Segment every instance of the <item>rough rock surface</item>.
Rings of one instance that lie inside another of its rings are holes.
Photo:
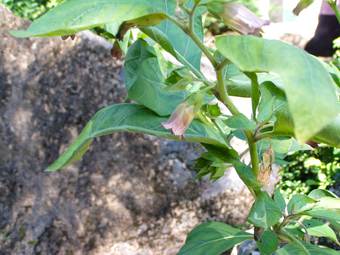
[[[61,153],[96,111],[106,105],[124,101],[125,93],[121,78],[121,63],[112,59],[108,50],[97,42],[83,36],[77,37],[75,41],[58,39],[15,39],[8,34],[8,30],[21,27],[25,24],[0,6],[0,233],[0,254],[61,254],[158,255],[175,254],[183,243],[189,230],[201,221],[216,219],[234,224],[243,223],[249,209],[251,197],[242,189],[235,190],[222,186],[233,181],[223,181],[213,185],[209,182],[198,182],[190,170],[192,161],[200,149],[197,145],[171,142],[137,134],[122,133],[98,139],[82,161],[58,173],[52,174],[44,172],[45,167]]]

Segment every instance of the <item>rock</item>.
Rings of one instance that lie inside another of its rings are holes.
[[[203,198],[203,194],[213,186],[209,181],[197,182],[192,171],[192,162],[201,150],[196,144],[176,143],[138,134],[121,133],[97,139],[83,160],[57,173],[47,173],[43,170],[67,147],[97,110],[107,105],[125,101],[125,92],[121,77],[121,63],[111,58],[108,44],[90,33],[82,33],[73,40],[63,41],[59,38],[41,39],[17,39],[10,36],[7,31],[28,25],[0,6],[0,206],[0,254],[28,255],[33,254],[134,254],[139,255],[176,254],[191,229],[200,222],[208,220],[219,220],[234,224],[243,223],[248,212],[251,199],[248,193],[243,190],[220,186],[218,191]]]

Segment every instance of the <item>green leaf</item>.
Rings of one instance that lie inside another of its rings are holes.
[[[201,179],[203,176],[210,175],[210,180],[217,180],[223,176],[225,171],[227,170],[228,166],[230,167],[233,162],[239,161],[239,157],[238,153],[234,150],[230,148],[224,148],[218,147],[211,145],[203,145],[207,151],[200,156],[195,162],[194,168],[197,172],[197,178]]]
[[[260,227],[266,229],[274,225],[279,222],[279,221],[282,216],[281,210],[280,209],[270,196],[266,192],[262,192],[260,193],[259,193],[254,204],[251,209],[248,219],[251,223],[258,227]]]
[[[222,116],[222,113],[219,106],[217,105],[219,104],[208,104],[204,106],[204,110],[208,117],[212,118],[216,118],[220,116],[221,114]]]
[[[145,106],[159,115],[164,116],[171,114],[178,105],[187,97],[188,93],[184,91],[169,91],[167,88],[166,82],[161,71],[157,55],[153,47],[149,46],[146,42],[139,38],[129,49],[124,66],[125,85],[128,91],[128,97],[133,100]]]
[[[308,195],[310,197],[316,200],[317,200],[324,197],[330,197],[337,198],[337,196],[333,193],[329,191],[320,189],[314,189],[316,190],[312,190]]]
[[[313,236],[320,237],[324,237],[328,238],[338,244],[339,244],[335,232],[329,226],[329,225],[319,220],[313,219],[308,219],[303,221],[303,225],[306,227],[308,235]]]
[[[166,36],[168,41],[172,44],[173,48],[191,64],[197,69],[200,70],[202,52],[193,40],[185,33],[178,27],[169,20],[165,20],[165,21],[161,23],[158,27]],[[204,32],[203,29],[202,18],[201,13],[202,15],[202,9],[198,8],[195,13],[194,22],[194,32],[203,43]],[[175,15],[176,7],[176,1],[167,1],[167,7],[166,11],[172,15]]]
[[[311,146],[304,144],[305,145],[301,145],[293,138],[287,138],[285,137],[283,138],[278,137],[274,139],[264,139],[258,142],[258,147],[259,155],[261,155],[267,150],[271,147],[274,150],[275,158],[276,163],[280,164],[280,160],[283,160],[288,154],[292,154],[296,152],[301,151],[311,150]]]
[[[302,212],[307,211],[311,209],[316,206],[316,203],[317,201],[305,195],[299,194],[295,194],[290,200],[287,207],[289,215],[290,214],[297,214]]]
[[[265,101],[273,100],[272,109],[267,112],[273,111],[271,112],[274,117],[274,126],[272,132],[273,136],[294,136],[294,126],[291,115],[290,115],[286,98],[282,91],[278,88],[271,82],[267,82],[261,85],[261,92],[263,96],[265,92],[266,96],[264,100]],[[328,125],[318,133],[311,139],[316,142],[323,143],[330,145],[334,147],[340,147],[340,114],[333,122]],[[261,101],[259,109],[261,109],[261,104],[265,103]]]
[[[262,235],[259,241],[257,241],[257,247],[258,247],[261,254],[262,255],[271,255],[277,250],[279,245],[279,241],[277,236],[276,233],[270,230],[266,230]]]
[[[251,83],[249,78],[243,73],[233,64],[228,64],[225,69],[225,81],[227,89],[229,95],[233,96],[244,97],[251,97],[252,92],[251,89]]]
[[[283,214],[285,212],[286,204],[285,198],[283,196],[279,189],[275,189],[274,196],[274,200],[277,205],[280,209]]]
[[[314,209],[304,212],[304,214],[308,215],[315,218],[324,219],[333,222],[340,222],[340,210],[338,209],[330,209],[318,208],[314,208]]]
[[[128,131],[148,134],[175,140],[179,140],[179,138],[175,136],[169,131],[163,128],[161,123],[167,120],[167,118],[160,117],[149,110],[142,106],[131,104],[119,104],[107,107],[98,112],[89,122],[79,136],[73,143],[48,169],[48,171],[56,171],[79,159],[85,152],[89,145],[95,137],[99,137],[121,131]],[[222,147],[227,147],[219,132],[197,120],[194,120],[184,136],[184,140],[191,142],[199,142],[205,144],[210,144]]]
[[[320,198],[316,200],[303,195],[294,195],[290,202],[291,206],[288,203],[288,208],[297,208],[296,211],[300,212],[306,215],[313,216],[311,217],[323,219],[331,221],[340,221],[340,199],[332,197],[326,196]],[[294,199],[295,196],[297,197]]]
[[[83,30],[87,30],[96,27],[103,26],[107,24],[121,24],[124,22],[128,22],[132,24],[149,25],[154,25],[159,23],[166,18],[167,11],[173,12],[174,10],[167,10],[168,4],[177,2],[174,0],[156,0],[152,1],[142,0],[95,0],[91,1],[75,0],[68,0],[54,8],[41,17],[34,21],[26,31],[13,31],[12,35],[19,37],[36,37],[59,36],[71,35]]]
[[[280,249],[275,253],[278,255],[293,255],[291,254],[298,255],[304,255],[306,254],[302,248],[298,245],[294,243],[291,243],[286,245],[282,248]],[[305,243],[303,245],[305,246],[308,251],[310,255],[338,255],[338,252],[334,250],[327,248],[317,246]]]
[[[252,239],[252,235],[235,228],[223,223],[217,222],[208,222],[200,225],[191,231],[188,236],[184,245],[179,252],[178,255],[207,255],[205,254],[214,255],[219,255],[226,251],[230,249],[234,246],[246,240]]]
[[[262,122],[266,122],[274,118],[277,112],[278,114],[282,108],[283,107],[287,106],[287,102],[285,97],[284,92],[274,85],[274,83],[270,82],[265,82],[260,86],[261,98],[258,110],[258,115],[257,117],[258,121]]]
[[[299,15],[301,11],[310,6],[314,1],[315,0],[300,0],[296,7],[294,8],[293,12],[295,15]]]
[[[218,50],[227,58],[245,72],[271,72],[279,75],[284,85],[283,89],[288,99],[289,111],[292,117],[294,124],[294,132],[297,138],[300,142],[304,142],[310,139],[333,121],[339,115],[340,111],[339,103],[336,94],[335,85],[330,75],[321,63],[316,59],[302,50],[299,49],[280,41],[268,40],[251,36],[218,36],[216,43]],[[292,63],[300,68],[290,68]]]
[[[231,127],[230,128],[242,130],[255,130],[256,126],[256,123],[253,121],[249,119],[244,115],[242,114],[238,114],[240,115],[234,115],[228,118],[226,121],[227,126]]]
[[[161,45],[163,49],[167,51],[183,64],[182,58],[186,59],[192,66],[199,70],[201,62],[201,51],[191,38],[178,27],[170,21],[166,20],[157,27],[145,27],[140,30],[147,35],[160,45]],[[194,29],[200,40],[203,41],[203,31],[202,18],[200,12],[198,12],[194,19],[195,23]],[[169,1],[167,8],[167,13],[173,15],[175,14],[176,5],[174,1]]]
[[[252,189],[256,194],[260,192],[261,188],[261,185],[256,178],[251,168],[248,166],[241,162],[234,162],[234,166],[237,173],[240,178],[247,186],[248,187]]]

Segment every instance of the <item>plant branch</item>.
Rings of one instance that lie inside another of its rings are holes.
[[[340,23],[340,11],[338,7],[337,6],[337,1],[328,1],[328,2],[330,6],[333,10],[336,16],[339,23]]]
[[[173,16],[168,16],[169,20],[171,21],[180,28],[188,35],[207,57],[213,66],[215,70],[217,78],[217,98],[224,103],[229,110],[233,115],[237,115],[241,113],[239,111],[236,107],[230,98],[227,92],[224,79],[223,67],[227,64],[227,60],[220,63],[216,60],[209,50],[201,41],[195,33],[193,24],[194,16],[195,11],[198,5],[195,5],[191,12],[189,16],[189,25],[188,27],[178,21]],[[257,151],[256,140],[254,139],[254,135],[251,131],[246,131],[245,133],[248,142],[251,159],[252,168],[256,177],[259,172],[259,159]]]
[[[223,73],[223,67],[222,69],[216,70],[217,78],[217,96],[226,106],[233,115],[239,115],[240,113],[239,111],[233,103],[228,94],[226,88]],[[249,150],[251,159],[252,169],[254,173],[255,176],[258,176],[259,172],[259,159],[257,151],[256,141],[252,132],[250,131],[245,131],[245,133],[249,147]]]
[[[217,94],[217,98],[226,105],[226,106],[233,115],[239,115],[240,113],[239,111],[233,103],[228,94],[226,88],[224,78],[223,71],[221,68],[220,70],[216,70],[217,80],[217,88],[216,86]]]

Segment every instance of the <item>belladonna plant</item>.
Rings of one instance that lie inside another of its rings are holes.
[[[110,105],[99,111],[88,123],[79,136],[59,158],[47,168],[49,172],[55,172],[80,159],[85,153],[95,138],[120,131],[138,132],[174,140],[183,140],[202,144],[205,150],[196,162],[197,177],[209,176],[213,180],[220,178],[228,167],[233,166],[255,199],[247,218],[252,228],[248,232],[220,222],[206,222],[196,227],[189,233],[186,241],[178,254],[203,255],[217,255],[229,250],[247,240],[254,239],[261,254],[309,254],[316,255],[325,254],[336,255],[337,251],[310,243],[312,236],[328,238],[338,245],[337,234],[340,224],[340,199],[334,194],[325,190],[315,190],[307,195],[295,195],[288,202],[275,187],[279,180],[278,167],[286,155],[295,151],[312,149],[307,143],[326,144],[335,147],[340,146],[339,70],[295,47],[280,41],[261,39],[261,28],[268,23],[260,19],[236,1],[218,0],[152,0],[95,0],[91,1],[68,0],[33,22],[26,31],[11,31],[15,37],[68,37],[84,30],[92,29],[103,31],[114,46],[114,56],[124,55],[125,84],[131,103]],[[217,36],[213,48],[204,45],[202,18],[207,15],[213,15],[236,32],[231,35]],[[252,103],[252,117],[243,115],[232,96],[250,98]],[[251,162],[244,161],[243,154],[234,150],[231,141],[235,139],[241,139],[247,142]],[[202,54],[208,59],[215,72],[215,79],[206,78],[200,69]],[[174,58],[164,58],[165,51]],[[301,1],[301,6],[306,6],[309,1]]]

